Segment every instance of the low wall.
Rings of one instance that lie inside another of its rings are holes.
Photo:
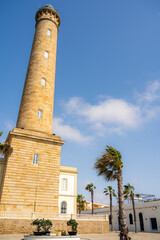
[[[1,218],[0,221],[0,234],[32,234],[35,229],[35,227],[31,225],[32,220],[28,219],[6,219]],[[107,221],[99,221],[81,220],[77,220],[78,224],[78,234],[105,234],[109,232],[109,222]],[[70,230],[70,227],[67,226],[67,220],[52,220],[53,225],[52,229],[52,233],[55,233],[55,230],[59,230],[58,229],[62,230],[66,230],[66,231]]]

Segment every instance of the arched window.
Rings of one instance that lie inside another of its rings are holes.
[[[49,29],[47,29],[47,36],[51,36],[51,30]]]
[[[129,220],[130,224],[133,224],[133,217],[131,213],[129,215]]]
[[[121,226],[120,221],[120,217],[118,215],[118,230],[120,230],[120,224]]]
[[[34,154],[33,159],[33,164],[38,164],[38,154]]]
[[[67,211],[67,204],[64,200],[61,204],[61,213],[66,213]]]
[[[46,85],[46,81],[45,78],[42,78],[41,81],[41,86],[45,86]]]
[[[144,224],[143,219],[143,215],[140,211],[139,215],[140,229],[142,231],[144,231]]]
[[[49,56],[49,52],[47,51],[45,51],[44,56],[46,58],[50,57]]]

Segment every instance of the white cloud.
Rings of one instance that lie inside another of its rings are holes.
[[[99,135],[103,135],[107,133],[105,132],[111,133],[115,133],[120,135],[125,133],[125,131],[131,129],[135,129],[139,127],[144,123],[156,117],[160,112],[160,107],[157,105],[152,105],[156,100],[160,99],[160,81],[156,80],[157,81],[152,82],[147,86],[146,91],[142,94],[136,94],[139,103],[131,103],[123,99],[110,98],[106,97],[105,99],[101,99],[97,104],[91,104],[84,101],[83,98],[77,97],[72,97],[67,103],[63,103],[65,110],[68,114],[77,116],[82,122],[89,123],[91,127],[95,129]]]
[[[159,80],[155,80],[155,81],[149,83],[146,88],[145,92],[141,94],[137,93],[136,94],[139,102],[148,102],[150,103],[156,100],[160,99],[160,82]]]
[[[68,125],[63,124],[63,119],[61,118],[54,118],[53,123],[53,129],[56,134],[62,136],[62,138],[77,142],[78,143],[86,144],[90,143],[93,139],[92,137],[83,135],[79,130]]]
[[[100,102],[96,105],[90,105],[89,103],[85,103],[82,98],[76,97],[72,97],[65,105],[65,107],[68,113],[70,113],[85,116],[89,122],[94,122],[100,125],[105,122],[110,123],[118,123],[124,125],[130,126],[132,127],[136,125],[135,120],[139,119],[139,118],[141,114],[139,107],[129,103],[124,100],[110,98]]]
[[[125,100],[119,99],[108,98],[100,102],[95,105],[92,105],[88,103],[85,103],[82,98],[74,97],[73,97],[65,104],[64,104],[66,111],[70,114],[75,114],[77,115],[85,118],[85,121],[91,123],[92,127],[100,131],[101,130],[107,130],[113,133],[114,132],[121,134],[123,133],[123,129],[126,128],[135,128],[140,123],[141,119],[141,111],[139,107],[139,106],[134,105],[127,102]]]

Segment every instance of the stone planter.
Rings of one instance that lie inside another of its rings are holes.
[[[72,236],[77,234],[77,231],[68,231],[68,233],[71,237]]]
[[[76,235],[78,236],[57,236],[53,235],[47,236],[38,236],[28,235],[24,235],[24,240],[69,240],[73,239],[74,240],[80,240],[80,236]]]
[[[34,232],[34,235],[37,236],[50,236],[50,232],[49,231],[47,232]]]

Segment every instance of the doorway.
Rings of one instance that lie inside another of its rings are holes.
[[[140,229],[140,231],[144,231],[144,224],[143,219],[143,215],[140,211],[139,215]]]

